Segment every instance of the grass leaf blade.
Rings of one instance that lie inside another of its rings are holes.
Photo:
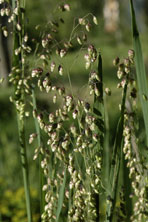
[[[126,98],[127,92],[128,79],[126,79],[126,83],[124,87],[123,95],[122,99],[121,110],[120,118],[117,126],[115,140],[113,149],[113,153],[111,162],[110,177],[109,183],[108,186],[108,199],[106,215],[106,222],[112,222],[113,220],[113,215],[116,202],[116,198],[118,190],[117,191],[118,186],[119,172],[120,170],[122,146],[123,132],[124,117],[125,105]]]
[[[139,90],[139,94],[141,103],[144,120],[146,132],[146,140],[148,146],[148,103],[147,99],[143,99],[146,98],[148,98],[148,86],[145,69],[143,57],[141,45],[139,34],[137,26],[135,14],[133,2],[134,1],[130,0],[131,11],[132,21],[133,39],[133,45],[135,52],[135,63],[136,67],[137,81]]]

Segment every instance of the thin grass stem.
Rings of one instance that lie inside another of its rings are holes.
[[[14,98],[16,106],[17,116],[18,127],[19,137],[20,150],[21,160],[21,165],[23,173],[24,186],[26,201],[27,214],[28,222],[32,222],[31,204],[30,197],[29,173],[28,167],[28,163],[26,150],[25,129],[25,118],[24,114],[25,98],[25,94],[24,89],[18,89],[18,81],[14,86],[15,94],[15,98]],[[12,3],[13,11],[17,6],[18,10],[18,15],[15,15],[14,21],[13,24],[13,52],[12,67],[15,69],[19,69],[20,71],[19,76],[20,80],[24,78],[24,74],[25,68],[23,60],[24,58],[24,53],[22,47],[21,49],[21,53],[17,55],[15,54],[15,50],[17,50],[22,44],[24,33],[24,16],[19,7],[23,8],[25,4],[25,1],[20,2],[13,0],[12,1]],[[18,23],[22,25],[20,31],[18,31],[16,27]],[[16,74],[14,70],[14,75],[18,75]]]

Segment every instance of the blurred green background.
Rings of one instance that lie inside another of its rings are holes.
[[[61,23],[57,37],[58,40],[69,38],[75,19],[82,17],[89,13],[94,14],[98,20],[98,26],[93,25],[92,30],[88,35],[88,42],[93,43],[97,49],[101,51],[103,62],[103,68],[104,86],[110,88],[112,92],[112,96],[106,98],[108,110],[110,130],[110,141],[111,145],[114,134],[119,113],[118,107],[121,96],[120,90],[116,88],[118,81],[116,74],[116,69],[112,63],[113,59],[118,56],[122,59],[127,56],[128,49],[132,48],[132,35],[131,31],[129,1],[127,0],[122,1],[110,0],[92,0],[74,0],[69,2],[72,10],[61,15],[64,19],[65,23]],[[10,103],[9,98],[13,93],[12,87],[8,85],[6,79],[4,84],[0,86],[0,221],[24,222],[27,221],[26,216],[22,173],[20,169],[20,158],[19,151],[16,112],[12,103]],[[61,14],[54,10],[58,7],[59,1],[55,0],[31,0],[26,2],[26,30],[29,36],[29,44],[34,49],[32,39],[39,39],[40,31],[45,29],[49,20],[60,19]],[[89,99],[86,88],[89,71],[85,69],[84,52],[80,52],[76,42],[73,48],[64,61],[65,66],[69,69],[73,92],[80,97]],[[29,172],[31,188],[31,193],[33,201],[33,221],[39,221],[39,204],[38,183],[39,179],[37,170],[38,166],[37,161],[32,161],[34,150],[37,144],[28,145],[27,150],[29,161]],[[148,74],[148,30],[147,26],[148,22],[148,1],[140,0],[134,1],[136,9],[138,24],[140,31],[143,51],[146,68]],[[10,34],[7,43],[1,33],[0,50],[0,76],[7,78],[10,71],[8,57],[11,61],[12,38]],[[42,109],[46,107],[50,110],[54,109],[51,102],[46,94],[38,94],[37,99],[38,106]],[[34,123],[31,117],[28,117],[26,123],[27,132],[25,137],[28,144],[29,134],[35,132]],[[142,141],[144,133],[142,129],[143,125],[139,108],[140,132],[139,137]],[[34,69],[35,61],[32,52],[29,56],[28,60]],[[64,77],[66,87],[71,90],[67,77]],[[5,18],[0,19],[1,24],[6,23]],[[42,25],[39,30],[34,29],[38,25]],[[8,52],[5,58],[5,55],[8,44]],[[111,22],[111,17],[115,17]]]

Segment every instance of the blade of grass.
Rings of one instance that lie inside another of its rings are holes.
[[[148,145],[148,85],[146,76],[144,63],[142,51],[141,44],[139,36],[139,34],[137,26],[135,14],[133,2],[134,1],[130,0],[131,11],[132,21],[133,40],[133,45],[135,52],[135,62],[136,68],[137,80],[139,91],[140,101],[141,103],[144,120],[146,132],[146,137],[147,147]]]
[[[94,97],[93,112],[95,114],[97,121],[98,130],[95,132],[99,135],[100,141],[99,139],[96,145],[95,144],[94,151],[95,149],[94,158],[97,154],[97,156],[101,157],[101,161],[103,157],[103,153],[104,137],[104,111],[103,94],[103,79],[102,62],[102,58],[100,53],[99,52],[98,63],[98,73],[97,73],[99,81],[96,84],[96,86],[99,92],[99,93],[98,97],[95,93]],[[97,221],[99,222],[100,220],[100,199],[99,194],[95,194],[96,208],[97,215],[96,220]],[[101,175],[100,176],[101,178]]]
[[[104,155],[103,162],[103,175],[101,175],[105,178],[103,180],[105,184],[106,189],[107,188],[109,179],[109,175],[110,163],[110,154],[109,139],[110,135],[109,134],[109,120],[107,106],[106,101],[106,97],[104,97],[104,102],[105,118],[105,131],[104,146],[104,150],[103,157]]]
[[[106,213],[106,222],[112,222],[113,220],[113,215],[116,202],[116,198],[118,190],[117,191],[118,186],[118,182],[120,167],[121,156],[122,148],[123,127],[124,121],[124,114],[126,97],[127,91],[128,79],[126,79],[126,85],[125,83],[123,94],[121,108],[121,113],[117,128],[116,133],[114,146],[113,151],[112,159],[111,164],[110,175],[110,179],[108,184],[108,188],[107,193],[108,191],[108,197]]]

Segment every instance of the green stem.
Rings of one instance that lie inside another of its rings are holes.
[[[19,139],[20,146],[21,162],[22,169],[23,173],[24,187],[26,200],[26,204],[27,212],[28,222],[32,222],[31,206],[30,195],[30,190],[29,181],[28,164],[26,150],[25,133],[24,119],[20,119],[20,115],[18,112],[17,116],[18,122]]]
[[[15,1],[17,0],[12,0],[12,5],[13,11],[17,6],[18,8],[18,15],[15,15],[14,21],[13,24],[13,55],[12,64],[13,68],[21,70],[19,74],[14,71],[14,76],[17,80],[14,84],[15,96],[14,100],[15,99],[17,114],[18,127],[19,139],[20,149],[21,161],[21,165],[23,173],[24,189],[25,190],[26,204],[27,212],[28,222],[32,222],[31,204],[30,197],[30,192],[29,177],[28,172],[29,174],[26,149],[25,132],[25,122],[24,124],[25,119],[24,115],[25,97],[25,93],[23,88],[19,89],[18,84],[19,79],[23,79],[24,77],[24,73],[25,69],[24,64],[25,63],[21,61],[24,59],[24,53],[23,49],[21,49],[21,53],[17,55],[15,54],[15,50],[21,47],[23,39],[24,33],[24,15],[22,11],[21,13],[20,7],[24,9],[24,0],[23,2]],[[19,32],[16,27],[16,26],[18,22],[21,26],[21,30]]]

